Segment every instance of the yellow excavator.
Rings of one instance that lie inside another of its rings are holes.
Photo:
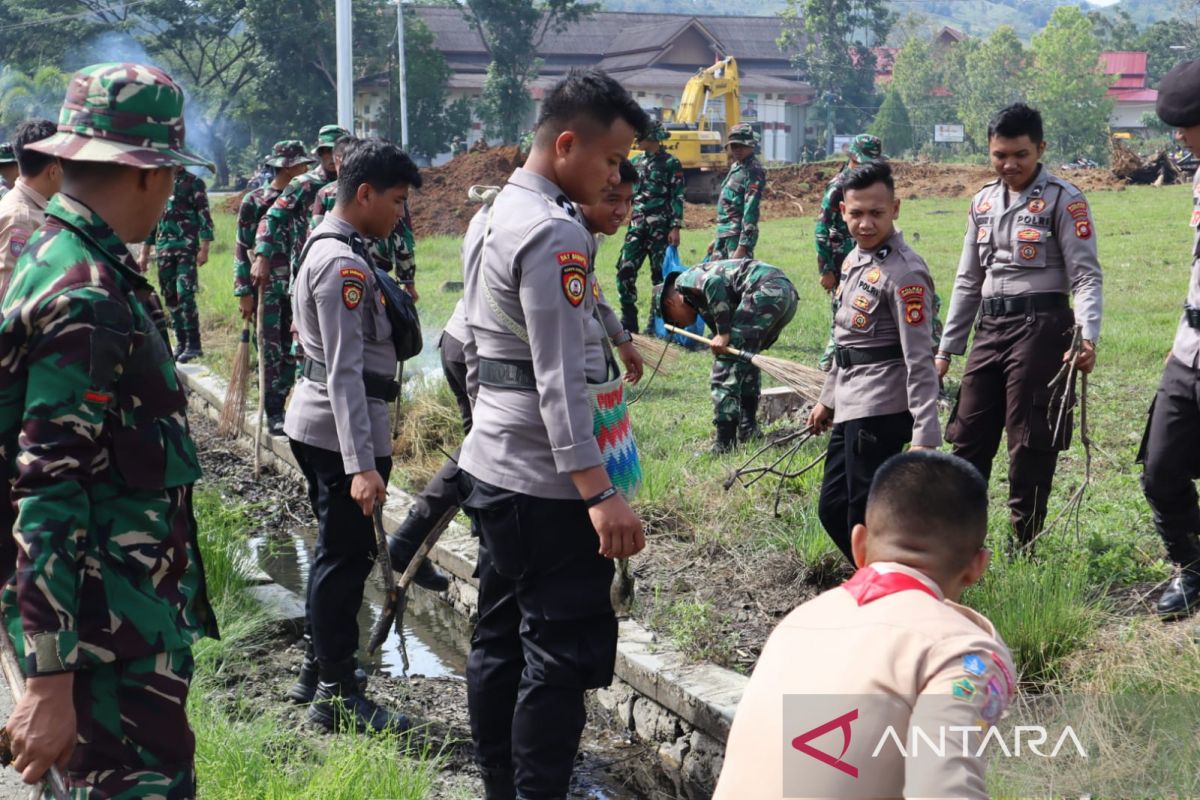
[[[714,203],[720,183],[728,168],[728,160],[723,146],[725,133],[741,121],[738,66],[735,57],[725,57],[708,67],[700,69],[686,84],[677,110],[662,109],[663,126],[671,133],[663,147],[679,159],[685,171],[685,197],[689,202]],[[724,122],[710,119],[709,103],[724,98]],[[630,156],[642,152],[635,147]]]

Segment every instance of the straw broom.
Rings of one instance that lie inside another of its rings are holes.
[[[750,353],[731,347],[724,348],[728,354],[747,361],[790,388],[807,400],[814,403],[818,401],[827,376],[818,369],[787,360]],[[711,346],[712,340],[671,325],[665,325],[666,330]]]
[[[231,375],[218,423],[218,435],[236,438],[245,413],[249,375],[250,353],[250,319],[245,319],[234,361]]]
[[[263,424],[265,413],[265,361],[263,357],[265,343],[264,330],[265,285],[261,284],[258,289],[257,314],[258,367],[258,405],[254,427],[254,436],[255,442],[253,476],[257,480],[261,474],[261,457]]]
[[[649,364],[657,364],[657,370],[665,375],[669,375],[672,367],[679,357],[679,351],[670,347],[670,343],[665,340],[661,340],[654,337],[641,334],[631,334],[633,344],[645,362]]]

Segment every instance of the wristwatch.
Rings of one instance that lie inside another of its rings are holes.
[[[612,346],[619,347],[632,341],[632,335],[628,330],[624,330],[620,333],[610,339]]]

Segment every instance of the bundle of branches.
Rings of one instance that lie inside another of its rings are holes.
[[[1124,180],[1129,180],[1135,172],[1143,166],[1143,162],[1134,151],[1127,147],[1118,139],[1111,139],[1111,169],[1115,176]]]
[[[1079,486],[1053,521],[1044,527],[1042,533],[1051,529],[1061,520],[1074,521],[1078,533],[1082,503],[1091,480],[1092,462],[1092,445],[1088,424],[1088,374],[1082,374],[1080,393],[1076,396],[1076,383],[1081,373],[1075,363],[1082,350],[1082,335],[1080,326],[1075,326],[1072,342],[1068,357],[1057,375],[1048,385],[1051,392],[1049,410],[1052,441],[1064,447],[1069,444],[1074,408],[1077,402],[1080,410],[1080,438],[1084,451],[1084,476]]]
[[[727,492],[735,483],[740,483],[744,488],[748,488],[769,475],[778,477],[773,504],[773,515],[779,517],[779,505],[783,485],[786,480],[797,478],[812,470],[824,461],[826,454],[822,453],[819,457],[797,470],[793,470],[794,460],[803,446],[813,439],[815,435],[805,427],[771,437],[766,444],[756,451],[740,466],[731,473],[724,483],[724,487]],[[763,454],[778,448],[783,448],[782,456],[772,452],[762,464],[756,463]]]
[[[726,347],[725,351],[730,355],[745,360],[792,389],[809,402],[818,402],[827,375],[818,369],[783,359],[747,352],[731,347]],[[710,339],[671,325],[665,325],[668,331],[711,346]]]

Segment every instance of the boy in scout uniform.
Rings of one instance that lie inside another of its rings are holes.
[[[1192,614],[1200,604],[1200,507],[1194,481],[1200,476],[1197,443],[1200,439],[1200,399],[1195,391],[1200,372],[1200,171],[1193,181],[1193,204],[1189,219],[1194,232],[1191,272],[1184,309],[1151,411],[1138,460],[1144,467],[1142,482],[1144,493],[1153,512],[1155,527],[1163,540],[1169,557],[1179,570],[1158,601],[1157,611],[1166,618]],[[1192,60],[1176,66],[1160,83],[1157,111],[1164,123],[1176,127],[1192,153],[1200,151],[1200,61]]]
[[[766,185],[766,172],[755,156],[759,136],[749,124],[741,123],[730,129],[726,146],[733,163],[720,189],[718,200],[716,240],[709,247],[708,260],[753,258],[755,247],[758,239],[760,204]]]
[[[729,452],[740,442],[744,443],[758,436],[757,413],[761,391],[761,370],[746,359],[728,354],[725,349],[728,345],[750,353],[760,353],[771,347],[794,315],[798,299],[794,286],[781,269],[760,261],[744,258],[711,262],[668,276],[661,292],[660,308],[665,322],[680,327],[691,326],[699,315],[714,332],[711,348],[716,357],[710,381],[714,410],[715,439],[711,452],[716,455]]]
[[[460,484],[464,506],[478,538],[479,612],[467,666],[468,700],[475,748],[488,800],[565,797],[585,719],[584,692],[611,683],[617,640],[616,620],[609,598],[614,558],[629,558],[645,546],[641,521],[613,486],[594,435],[587,383],[608,380],[603,332],[595,322],[597,296],[588,288],[595,244],[574,203],[594,204],[619,178],[619,168],[637,131],[647,126],[646,114],[617,82],[599,70],[573,71],[544,98],[529,158],[511,177],[492,203],[473,218],[463,248],[468,385],[477,389],[472,430],[462,447]]]
[[[988,618],[958,603],[962,592],[982,577],[991,556],[984,546],[987,529],[987,483],[969,463],[948,454],[926,451],[896,455],[881,466],[871,487],[865,522],[854,527],[851,547],[858,570],[849,581],[799,606],[771,633],[735,713],[714,800],[775,800],[786,797],[847,797],[986,798],[985,759],[979,753],[986,730],[1000,719],[1017,690],[1011,654]],[[934,742],[944,733],[949,743],[944,758],[913,748],[908,758],[895,746],[879,746],[890,726],[905,743],[911,729],[919,729]],[[959,744],[969,735],[967,753]]]
[[[410,158],[396,146],[374,138],[356,143],[345,155],[337,205],[311,236],[293,285],[294,318],[305,357],[300,378],[286,413],[284,428],[309,488],[309,497],[318,522],[318,538],[307,589],[306,632],[310,648],[292,697],[305,687],[313,693],[307,719],[329,730],[346,720],[360,731],[404,730],[409,724],[406,717],[385,710],[363,695],[357,674],[358,613],[377,548],[372,519],[375,504],[386,502],[386,486],[392,463],[388,405],[401,389],[394,379],[397,362],[391,327],[364,240],[388,234],[395,226],[410,187],[420,188],[422,177]]]
[[[13,189],[0,200],[0,304],[3,299],[17,261],[34,231],[43,224],[48,200],[60,189],[62,178],[62,168],[58,159],[29,149],[27,145],[53,135],[56,131],[55,123],[48,120],[29,120],[20,124],[15,133],[14,142],[19,164],[20,174]]]
[[[818,510],[823,527],[848,560],[852,560],[850,532],[864,520],[868,492],[876,470],[911,441],[915,448],[937,448],[942,443],[937,411],[938,382],[930,348],[930,304],[934,286],[926,264],[906,243],[894,224],[901,204],[895,196],[891,167],[885,162],[872,162],[853,169],[844,179],[841,211],[857,244],[843,262],[835,324],[835,361],[808,421],[810,430],[820,433],[832,428]]]
[[[0,199],[9,192],[14,185],[19,174],[14,145],[10,142],[2,142],[0,146]]]
[[[182,799],[195,798],[194,740],[186,714],[194,642],[217,631],[205,589],[192,504],[192,485],[202,475],[186,417],[186,397],[170,354],[163,308],[123,242],[141,242],[153,230],[173,189],[176,168],[209,165],[185,149],[183,92],[155,66],[111,62],[85,68],[71,76],[56,135],[25,146],[62,161],[63,188],[47,205],[45,223],[31,238],[20,260],[0,316],[0,467],[19,507],[11,532],[18,544],[16,570],[0,597],[0,609],[27,678],[26,690],[6,724],[17,769],[32,784],[53,764],[64,765],[73,797]]]
[[[984,187],[972,200],[963,250],[937,359],[938,376],[946,375],[952,355],[962,354],[977,318],[974,343],[961,383],[958,402],[946,432],[955,454],[967,459],[988,478],[1002,432],[1007,434],[1009,465],[1009,504],[1011,524],[1018,543],[1029,546],[1042,529],[1059,451],[1069,443],[1069,430],[1055,439],[1049,419],[1050,383],[1066,359],[1076,324],[1082,329],[1082,348],[1076,362],[1081,372],[1089,373],[1095,365],[1095,344],[1100,331],[1102,304],[1102,275],[1096,248],[1096,233],[1086,198],[1071,184],[1052,175],[1039,160],[1046,149],[1040,112],[1019,102],[1000,111],[989,123],[988,140],[992,164],[999,177]]]

